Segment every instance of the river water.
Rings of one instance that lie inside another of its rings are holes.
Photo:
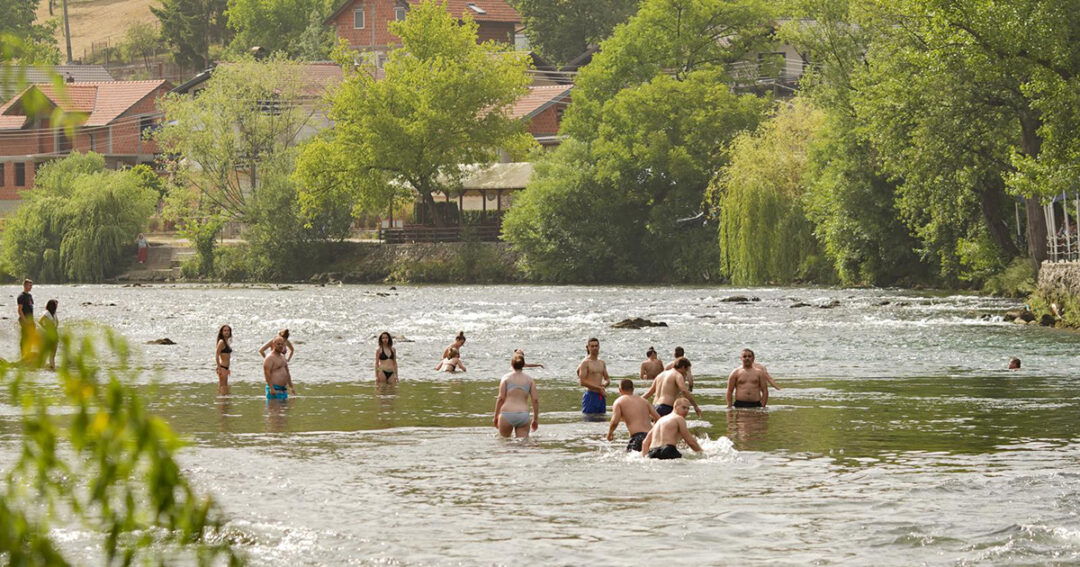
[[[201,287],[37,286],[37,303],[58,297],[62,324],[101,323],[117,329],[136,346],[151,407],[191,442],[180,459],[199,489],[217,498],[254,565],[597,564],[1035,564],[1080,562],[1080,334],[1003,323],[996,316],[1015,304],[990,298],[895,290],[484,286]],[[583,421],[574,371],[590,336],[597,336],[613,379],[634,377],[649,345],[670,361],[673,346],[682,345],[693,364],[703,416],[689,421],[706,452],[677,461],[650,461],[626,453],[624,428],[612,444],[603,439],[607,424]],[[502,442],[490,425],[495,389],[514,347],[525,349],[541,394],[541,427],[529,442]],[[743,347],[752,347],[780,385],[766,410],[725,411],[725,380]],[[297,351],[291,367],[299,395],[284,404],[266,404],[258,348],[281,327],[290,328]],[[374,337],[384,329],[397,335],[402,382],[379,390],[373,380]],[[225,322],[234,328],[232,396],[217,398],[213,357],[215,330]],[[462,353],[469,372],[452,376],[432,371],[441,351],[461,329],[469,336]],[[14,454],[20,429],[9,400],[0,399],[0,453]],[[667,323],[667,327],[617,331],[609,325],[633,315]],[[0,333],[0,356],[14,357],[16,328],[10,320]],[[66,533],[72,548],[90,544],[94,534]],[[1023,358],[1023,371],[1003,370],[1010,355]],[[759,298],[746,304],[721,301],[732,294]],[[179,343],[171,347],[145,343],[165,336]],[[3,308],[14,314],[14,292]]]

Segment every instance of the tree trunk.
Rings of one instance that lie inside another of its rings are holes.
[[[980,204],[982,214],[992,240],[1004,256],[1011,259],[1021,255],[1021,251],[1012,237],[1012,233],[1006,221],[1007,215],[1005,208],[1007,201],[1007,196],[1004,189],[1004,181],[1000,176],[996,176],[993,180],[983,183],[980,189]]]
[[[1038,198],[1026,196],[1025,201],[1027,249],[1029,255],[1035,263],[1037,269],[1048,257],[1047,234],[1046,220]],[[1042,140],[1037,131],[1041,124],[1041,118],[1036,110],[1028,109],[1020,113],[1021,135],[1021,146],[1024,153],[1033,158],[1037,158],[1040,154]]]
[[[422,199],[424,203],[427,207],[432,220],[437,227],[441,227],[445,226],[445,222],[436,204],[431,191],[421,191]]]

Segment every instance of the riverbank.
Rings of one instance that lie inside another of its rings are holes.
[[[1029,299],[1029,304],[1037,319],[1052,318],[1056,326],[1080,329],[1080,262],[1044,262],[1041,267],[1036,291]]]

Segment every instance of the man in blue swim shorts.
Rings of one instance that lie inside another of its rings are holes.
[[[588,416],[606,415],[606,387],[611,383],[606,367],[606,363],[598,358],[600,348],[598,339],[591,338],[587,341],[586,348],[587,356],[578,367],[577,372],[580,385],[586,389],[582,398],[582,413]]]
[[[284,355],[286,348],[285,339],[279,336],[271,340],[271,351],[264,361],[264,376],[266,383],[266,396],[268,400],[284,400],[288,398],[288,393],[296,394],[291,378],[287,360]]]

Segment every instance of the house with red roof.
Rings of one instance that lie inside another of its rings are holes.
[[[173,87],[165,80],[132,81],[70,82],[59,89],[52,83],[30,85],[0,107],[0,209],[5,201],[11,204],[19,198],[19,192],[32,187],[36,170],[45,162],[75,152],[95,152],[104,155],[107,167],[117,168],[155,161],[158,152],[156,144],[145,137],[146,132],[154,127],[162,117],[156,102]],[[62,112],[63,122],[54,123],[55,110]],[[73,128],[65,128],[60,124],[74,124]]]
[[[412,6],[419,4],[422,0],[345,0],[323,23],[333,26],[337,37],[347,40],[350,47],[359,51],[374,52],[382,55],[401,44],[400,39],[389,31],[390,22],[404,20]],[[515,41],[515,31],[521,22],[521,16],[504,0],[447,0],[446,7],[451,14],[461,19],[471,17],[478,25],[478,42],[492,40],[513,45]]]
[[[518,99],[510,111],[510,116],[527,122],[527,129],[534,137],[538,143],[546,149],[553,148],[559,144],[558,134],[564,112],[570,101],[570,95],[573,85],[534,85],[529,87],[529,93]]]

